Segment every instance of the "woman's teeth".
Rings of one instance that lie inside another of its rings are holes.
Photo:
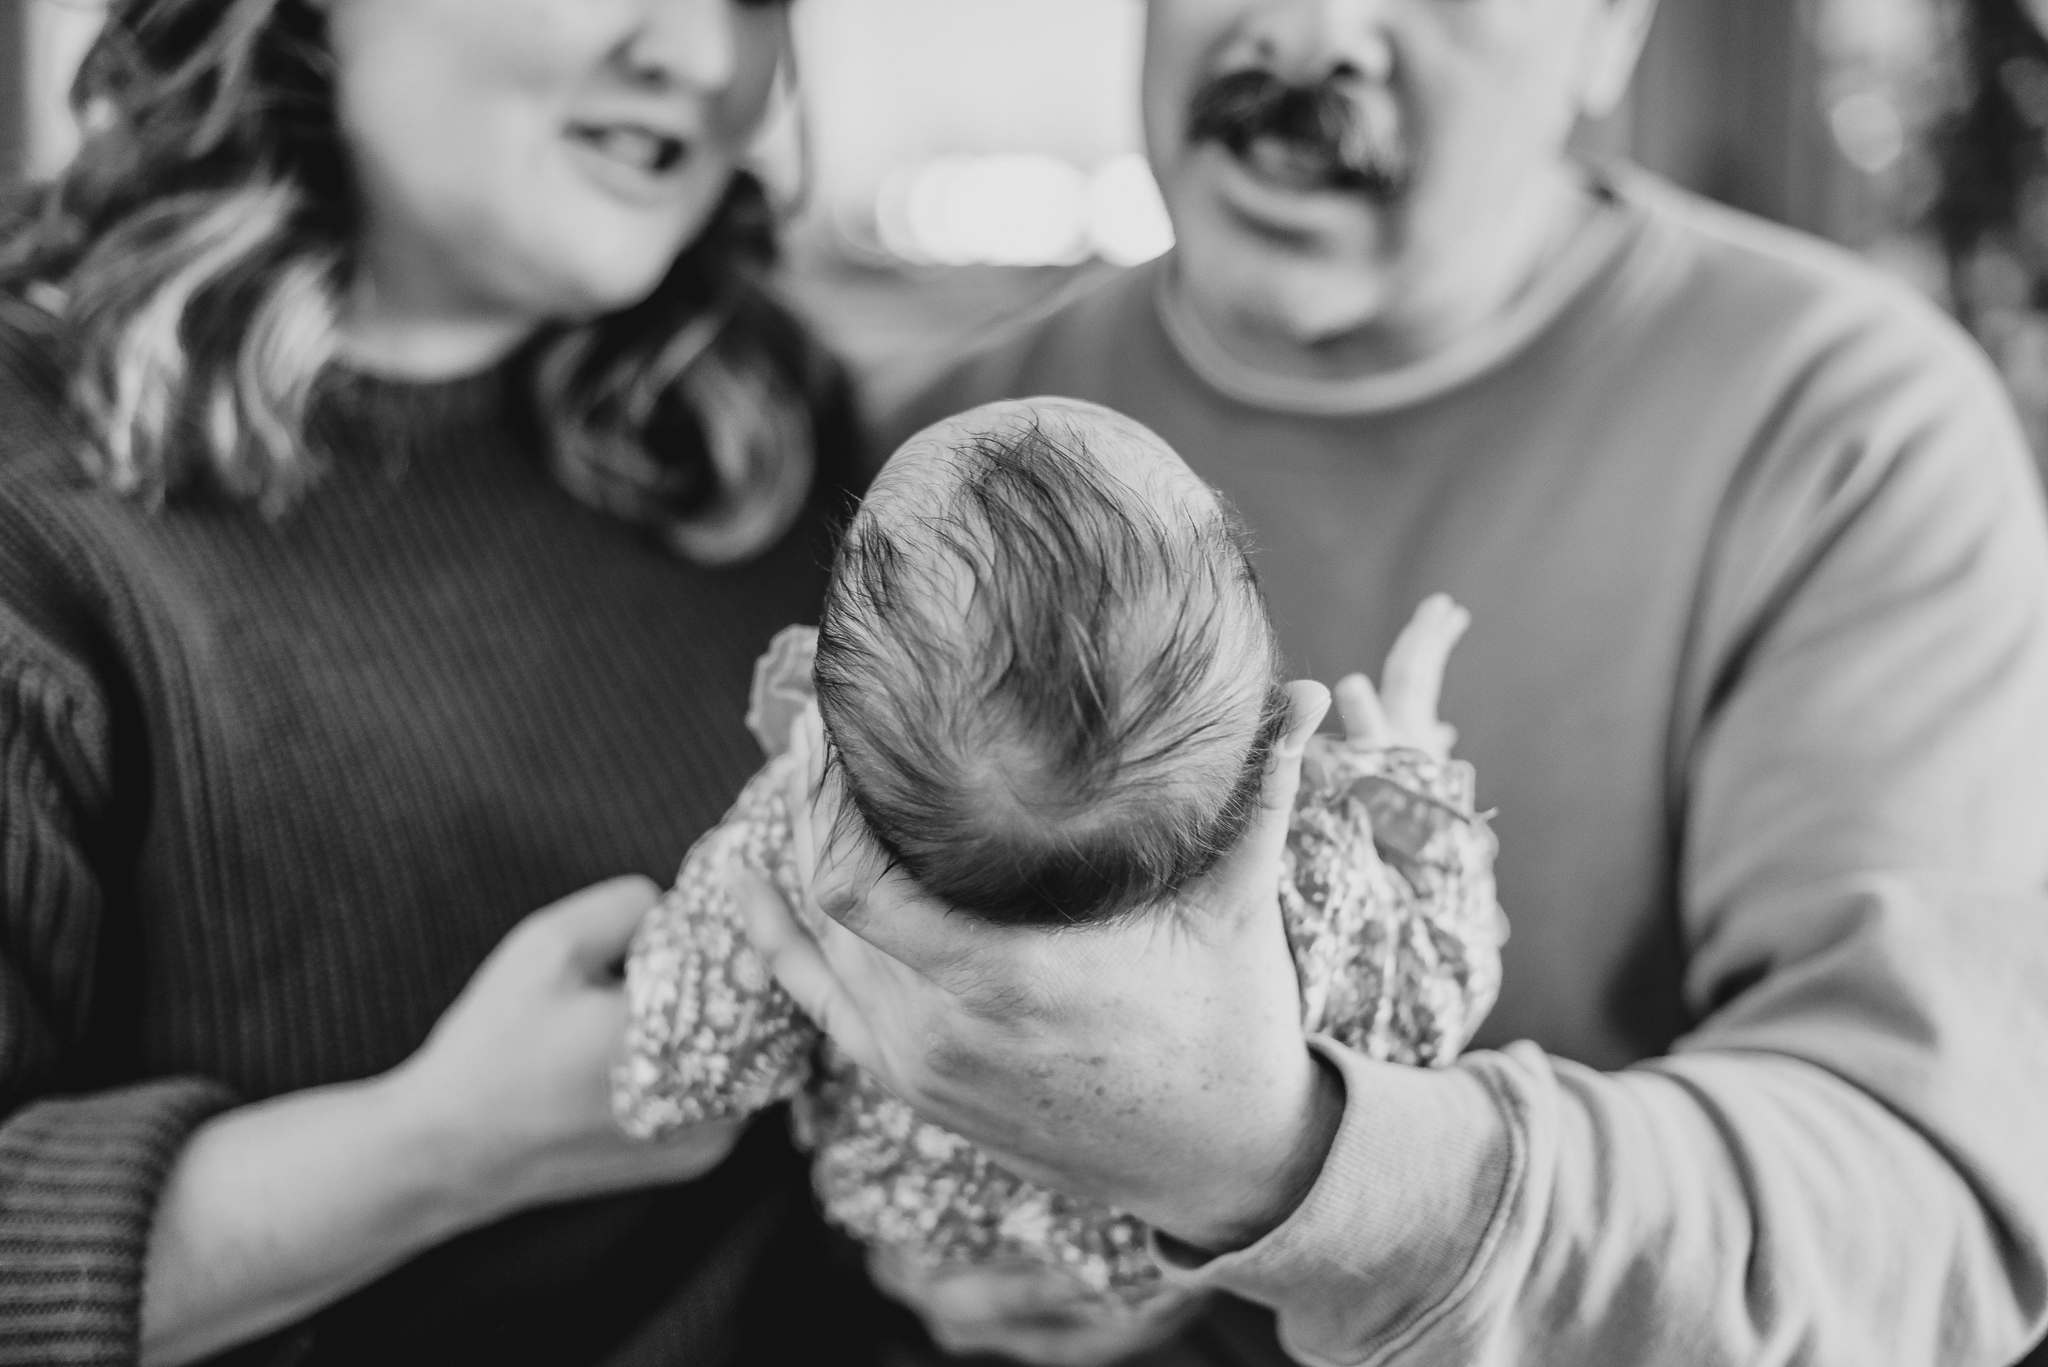
[[[631,125],[571,125],[571,135],[600,153],[646,174],[659,175],[675,169],[684,159],[687,149],[681,139],[643,127]]]

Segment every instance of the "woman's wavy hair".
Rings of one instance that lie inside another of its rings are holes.
[[[335,361],[356,225],[355,192],[337,123],[324,16],[306,0],[116,0],[71,92],[85,135],[77,157],[52,183],[27,190],[0,233],[0,290],[59,315],[71,397],[91,437],[84,459],[100,484],[152,502],[203,485],[276,516],[294,504],[320,470],[308,415]],[[558,481],[579,500],[654,530],[679,553],[702,564],[736,563],[776,542],[804,504],[815,466],[811,403],[830,364],[763,284],[774,255],[774,216],[758,181],[742,172],[703,231],[646,301],[602,319],[550,328],[526,349],[537,411]]]

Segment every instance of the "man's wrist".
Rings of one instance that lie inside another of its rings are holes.
[[[1175,1242],[1209,1255],[1238,1251],[1258,1242],[1285,1223],[1306,1199],[1320,1176],[1343,1121],[1347,1099],[1344,1081],[1336,1069],[1310,1050],[1304,1052],[1309,1065],[1308,1084],[1287,1144],[1276,1161],[1259,1172],[1247,1173],[1241,1187],[1242,1197],[1232,1208],[1184,1228],[1167,1231]]]

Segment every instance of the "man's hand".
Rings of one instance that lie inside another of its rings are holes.
[[[808,934],[770,888],[758,884],[741,896],[752,936],[792,995],[850,1055],[922,1114],[976,1142],[1019,1174],[1066,1192],[1110,1202],[1198,1249],[1221,1250],[1247,1246],[1286,1219],[1316,1178],[1342,1112],[1341,1088],[1305,1047],[1297,977],[1276,902],[1281,860],[1305,745],[1330,704],[1327,689],[1293,684],[1291,721],[1267,774],[1260,815],[1242,847],[1171,910],[1058,933],[987,926],[929,900],[885,862],[854,821],[840,821],[842,794],[828,767],[815,709],[797,726],[796,747],[805,757],[791,794],[800,858],[815,898]]]
[[[884,1250],[869,1256],[869,1270],[878,1287],[919,1314],[936,1345],[948,1354],[992,1354],[1036,1367],[1109,1367],[1165,1343],[1202,1309],[1204,1299],[1168,1299],[1154,1311],[1109,1315],[1078,1281],[1060,1270],[1036,1265],[1001,1265],[928,1269]]]

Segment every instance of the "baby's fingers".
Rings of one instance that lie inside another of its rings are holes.
[[[1346,737],[1349,741],[1382,748],[1392,743],[1392,727],[1377,691],[1364,674],[1353,674],[1339,681],[1332,691]]]
[[[1438,594],[1425,601],[1397,639],[1388,657],[1382,681],[1381,696],[1386,719],[1392,730],[1395,743],[1436,751],[1442,749],[1444,736],[1438,714],[1441,693],[1449,656],[1472,622],[1469,613],[1445,595]]]

